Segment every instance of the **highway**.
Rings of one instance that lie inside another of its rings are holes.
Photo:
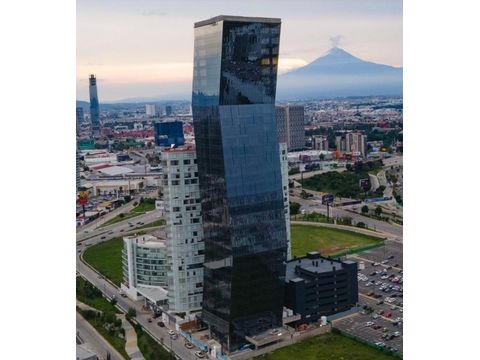
[[[107,360],[107,353],[110,353],[111,357],[111,360],[124,360],[126,359],[102,337],[77,311],[76,316],[76,326],[79,336],[85,344],[84,346],[97,354],[101,360]]]
[[[115,230],[113,234],[104,234],[105,230],[101,229],[94,230],[89,236],[94,236],[89,239],[81,242],[76,248],[76,268],[79,273],[101,291],[106,297],[110,299],[115,296],[117,300],[117,305],[126,313],[131,306],[137,310],[137,321],[141,324],[143,328],[148,330],[159,343],[163,339],[164,345],[168,348],[172,347],[178,358],[184,360],[191,360],[196,359],[194,353],[199,348],[187,349],[184,345],[184,339],[180,336],[175,340],[171,340],[167,332],[168,328],[162,328],[157,325],[158,320],[151,323],[147,320],[153,315],[142,310],[143,302],[139,301],[135,302],[127,298],[120,296],[119,289],[100,275],[81,260],[81,256],[87,248],[86,243],[93,245],[120,235],[117,228],[129,228],[128,223],[129,219],[113,225]],[[159,214],[155,211],[142,216],[149,216],[159,218]],[[133,230],[121,232],[121,236],[136,232]],[[100,239],[103,235],[107,239]]]
[[[374,229],[379,232],[390,238],[400,241],[403,239],[403,227],[399,225],[387,223],[387,222],[374,219],[337,207],[330,207],[330,217],[334,218],[337,217],[351,217],[355,223],[362,222],[366,224],[369,229]],[[327,216],[327,206],[321,204],[321,199],[314,196],[314,197],[307,200],[296,196],[290,195],[290,201],[300,203],[301,205],[301,209],[306,211],[306,213],[316,212]]]

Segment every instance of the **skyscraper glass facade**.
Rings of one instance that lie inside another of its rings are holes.
[[[185,140],[184,139],[183,126],[182,122],[178,121],[172,121],[170,122],[158,122],[154,124],[155,142],[156,146],[166,147],[170,147],[172,145],[180,146],[184,145]]]
[[[96,79],[94,75],[91,75],[89,79],[89,84],[90,106],[90,115],[91,119],[92,131],[93,135],[98,135],[100,132],[100,113],[98,96],[97,91]]]
[[[283,202],[282,181],[274,106],[280,31],[280,20],[276,19],[221,16],[195,24],[194,72],[192,102],[205,242],[203,318],[209,325],[212,332],[229,351],[235,350],[246,336],[250,336],[271,327],[281,325],[282,317],[287,239]]]

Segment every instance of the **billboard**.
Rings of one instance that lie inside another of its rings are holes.
[[[334,195],[330,194],[326,194],[324,195],[323,195],[321,199],[322,199],[322,204],[332,204],[334,199]]]
[[[364,178],[366,179],[360,179],[359,183],[359,187],[364,191],[366,192],[371,189],[370,179],[368,178]]]

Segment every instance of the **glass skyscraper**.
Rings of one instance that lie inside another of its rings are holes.
[[[91,128],[93,136],[99,135],[100,131],[100,113],[98,96],[97,92],[96,77],[92,74],[89,79],[89,84],[90,106]]]
[[[237,349],[246,336],[251,336],[276,326],[281,326],[284,297],[284,287],[287,238],[282,189],[282,180],[275,114],[275,97],[281,19],[220,16],[195,24],[194,67],[192,105],[205,240],[204,291],[202,317],[214,335],[229,352]]]

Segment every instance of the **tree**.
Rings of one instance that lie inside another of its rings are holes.
[[[379,216],[381,215],[383,211],[381,207],[379,206],[378,205],[375,209],[375,213],[378,217]]]
[[[135,317],[137,313],[136,314],[136,309],[132,307],[131,306],[128,310],[127,315],[129,318],[134,317]]]
[[[300,208],[300,204],[295,202],[290,202],[290,213],[291,215],[295,215],[299,213]]]
[[[361,211],[363,214],[367,214],[369,211],[369,209],[367,205],[363,205],[365,206],[362,206]]]

